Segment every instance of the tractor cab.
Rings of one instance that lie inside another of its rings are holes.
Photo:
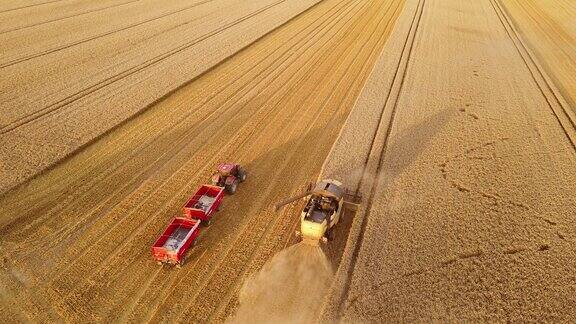
[[[246,181],[247,174],[245,170],[238,164],[232,163],[220,163],[217,167],[215,171],[212,176],[212,184],[217,186],[224,187],[227,193],[234,194],[236,191],[238,183]]]

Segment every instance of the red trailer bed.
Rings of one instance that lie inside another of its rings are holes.
[[[195,195],[190,198],[183,208],[185,217],[189,218],[202,220],[208,224],[210,223],[212,216],[218,209],[224,195],[224,188],[218,186],[208,185],[205,184],[201,186],[195,194]]]
[[[194,243],[199,233],[200,220],[184,218],[182,217],[175,217],[162,234],[157,240],[152,247],[152,254],[154,258],[159,263],[167,263],[179,265],[183,264],[183,257],[188,248]]]

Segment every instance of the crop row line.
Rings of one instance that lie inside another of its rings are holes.
[[[362,215],[360,230],[357,241],[353,247],[351,259],[339,304],[337,308],[337,313],[341,317],[345,309],[345,304],[350,292],[352,276],[364,238],[365,233],[371,213],[371,208],[378,185],[381,169],[394,119],[399,98],[402,92],[404,83],[418,31],[426,0],[419,0],[401,53],[394,74],[392,82],[380,113],[378,126],[373,134],[369,152],[364,164],[363,174],[357,188],[356,193],[358,194],[363,185],[367,180],[371,183],[370,188],[367,188],[368,196],[366,203],[356,216]],[[376,171],[373,176],[369,171],[369,163],[371,159],[377,157]],[[381,148],[377,145],[379,135],[383,135],[383,143]]]
[[[64,1],[65,0],[50,0],[52,1],[47,1],[40,3],[29,5],[13,8],[0,11],[0,13],[2,13],[19,10],[29,8],[43,5],[52,3]]]
[[[41,22],[28,25],[6,30],[0,31],[0,35],[25,29],[38,26],[71,18],[73,18],[84,15],[113,8],[118,7],[135,2],[138,2],[142,0],[132,0],[120,3],[87,11],[72,15],[54,19]],[[4,67],[4,65],[0,65],[0,68]]]

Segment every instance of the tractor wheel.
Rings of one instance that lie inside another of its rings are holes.
[[[235,193],[237,189],[237,185],[238,183],[236,181],[231,184],[226,186],[226,190],[229,194],[233,194]]]
[[[245,181],[247,177],[247,173],[245,169],[239,168],[238,173],[238,177],[240,182],[244,182]]]

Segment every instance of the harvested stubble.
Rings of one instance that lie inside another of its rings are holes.
[[[229,0],[211,0],[127,1],[113,1],[51,2],[0,13],[0,141],[0,194],[44,170],[124,121],[136,115],[159,99],[313,5],[319,0],[266,0],[249,1]]]
[[[236,309],[238,292],[244,279],[259,269],[270,257],[290,243],[297,220],[297,206],[278,214],[269,209],[272,203],[301,190],[306,183],[317,176],[323,161],[392,28],[403,2],[386,0],[376,1],[326,0],[260,40],[49,171],[0,198],[0,251],[6,259],[0,272],[2,317],[36,321],[185,321],[200,322],[225,320]],[[158,267],[151,258],[149,248],[172,216],[181,213],[181,206],[210,175],[213,167],[220,161],[234,161],[246,166],[250,176],[234,196],[227,197],[213,224],[201,234],[198,244],[188,255],[187,264],[180,270]]]

